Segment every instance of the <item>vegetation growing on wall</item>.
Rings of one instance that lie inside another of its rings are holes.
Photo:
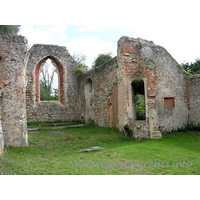
[[[76,70],[75,68],[75,73],[79,75],[82,74],[84,74],[87,70],[88,72],[88,66],[85,64],[86,60],[86,56],[79,53],[74,53],[73,56],[72,56],[75,61],[76,61],[77,65]]]
[[[183,68],[186,72],[187,73],[187,72],[193,75],[198,74],[200,74],[200,60],[198,57],[194,63],[190,63],[186,62],[188,63],[183,63],[180,65],[182,69]],[[189,75],[189,74],[185,74],[188,75]]]
[[[132,137],[133,135],[133,131],[130,129],[128,124],[127,123],[124,127],[123,135],[126,137]]]
[[[18,35],[16,34],[20,31],[19,30],[20,25],[0,25],[0,34],[5,35],[11,34],[14,35]]]

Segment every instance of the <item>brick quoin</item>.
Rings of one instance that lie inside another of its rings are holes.
[[[96,87],[98,91],[101,87],[101,82],[99,80],[97,83],[96,81]]]
[[[189,96],[188,86],[188,82],[186,80],[186,84],[183,86],[184,92],[184,101],[186,105],[186,106],[188,109],[189,111],[190,109]]]
[[[98,108],[98,116],[101,117],[101,110],[102,109]]]
[[[156,92],[157,78],[156,79],[157,75],[156,70],[153,69],[148,66],[148,65],[144,67],[141,67],[140,64],[136,64],[136,62],[135,62],[131,60],[132,61],[126,62],[128,61],[124,61],[125,70],[126,72],[126,76],[129,77],[133,76],[136,71],[139,70],[144,74],[146,75],[147,79],[148,96],[149,95],[150,95]],[[129,52],[129,49],[125,49],[124,52]],[[151,71],[148,70],[151,69]],[[134,54],[135,56],[135,53]]]
[[[107,100],[107,107],[109,120],[109,124],[114,126],[115,127],[117,126],[118,122],[118,86],[116,82],[114,85],[114,86],[112,94],[110,95],[110,99]],[[110,108],[112,105],[112,111],[111,109],[112,114],[111,112],[110,114]],[[112,115],[112,116],[111,118],[111,113]]]
[[[136,61],[137,60],[139,61],[137,62],[133,59],[127,59],[124,61],[124,65],[127,78],[128,77],[130,77],[138,70],[142,72],[146,75],[147,79],[147,88],[151,89],[146,91],[148,91],[148,95],[150,95],[156,92],[157,78],[157,73],[155,69],[150,66],[146,65],[145,67],[141,67],[140,62],[144,63],[145,59],[143,58],[137,58],[136,60],[136,49],[135,45],[131,41],[127,41],[124,45],[123,54],[124,57],[130,57],[131,54],[131,57],[135,57]]]

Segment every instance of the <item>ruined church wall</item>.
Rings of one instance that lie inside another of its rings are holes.
[[[61,47],[56,45],[35,45],[30,49],[28,57],[27,74],[28,81],[26,90],[27,96],[27,118],[28,122],[44,121],[56,121],[79,120],[80,118],[80,112],[78,94],[78,88],[77,77],[75,74],[76,63],[70,55],[65,47]],[[60,90],[60,101],[38,101],[36,83],[36,70],[40,68],[40,64],[48,58],[51,58],[59,69],[60,69],[59,73],[60,77],[60,82],[62,82]]]
[[[1,108],[0,106],[1,112],[1,123],[3,132],[4,144],[7,146],[28,146],[27,136],[26,105],[26,98],[26,94],[25,90],[26,80],[26,60],[25,60],[27,49],[27,41],[25,37],[19,36],[5,35],[7,36],[0,36],[0,84]],[[0,141],[1,145],[3,144],[3,141]]]
[[[189,102],[188,95],[188,88],[187,81],[184,75],[180,72],[181,70],[178,64],[175,60],[163,47],[152,44],[153,45],[145,45],[142,49],[142,51],[145,56],[147,60],[151,65],[156,67],[155,76],[157,80],[154,84],[155,89],[155,104],[157,112],[159,130],[164,131],[170,131],[179,128],[184,127],[188,120],[188,106]]]
[[[200,124],[200,75],[198,75],[196,76],[187,78],[188,82],[189,100],[189,107],[190,109],[189,114],[189,123],[193,125],[194,125],[198,126],[196,125]]]
[[[180,71],[179,65],[163,47],[155,45],[153,42],[144,40],[139,38],[138,39],[123,37],[118,42],[118,54],[117,58],[119,67],[118,71],[119,89],[118,93],[119,111],[119,127],[122,131],[124,125],[128,124],[133,131],[133,137],[140,138],[149,138],[147,137],[155,138],[160,137],[159,131],[169,131],[180,127],[184,127],[187,124],[189,103],[188,94],[188,85],[185,76]],[[131,83],[143,79],[145,88],[145,100],[146,120],[135,120],[134,115],[134,106],[133,91]],[[167,105],[165,99],[175,102],[173,105]]]
[[[118,61],[119,69],[118,71],[119,87],[118,99],[119,103],[119,127],[121,131],[126,124],[132,129],[133,133],[133,137],[138,138],[160,137],[160,133],[158,130],[158,118],[157,114],[156,93],[157,77],[156,70],[157,70],[156,66],[149,62],[144,53],[143,49],[147,44],[152,45],[148,41],[126,37],[122,37],[118,42]],[[143,81],[144,85],[145,106],[146,116],[146,120],[136,120],[134,108],[136,103],[134,97],[134,92],[132,87],[132,83],[136,81]]]
[[[2,109],[1,104],[1,91],[0,93],[0,155],[3,153],[4,145],[3,133],[1,119],[1,107]]]
[[[81,112],[81,116],[87,123],[90,119],[95,121],[95,125],[96,124],[103,127],[107,127],[114,128],[118,127],[118,95],[117,72],[117,60],[118,59],[114,58],[100,67],[92,70],[79,77],[80,85],[79,91],[80,95]],[[88,91],[88,84],[90,84],[90,88]]]

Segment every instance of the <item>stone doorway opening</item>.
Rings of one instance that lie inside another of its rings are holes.
[[[133,119],[136,120],[146,120],[146,116],[145,99],[145,90],[144,81],[142,80],[135,80],[137,81],[133,81],[131,85],[132,87],[132,91],[133,107]]]

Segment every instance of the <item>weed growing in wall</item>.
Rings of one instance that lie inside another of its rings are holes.
[[[124,128],[123,132],[122,132],[125,137],[132,137],[133,133],[131,129],[130,129],[128,124],[127,123],[124,127]]]

